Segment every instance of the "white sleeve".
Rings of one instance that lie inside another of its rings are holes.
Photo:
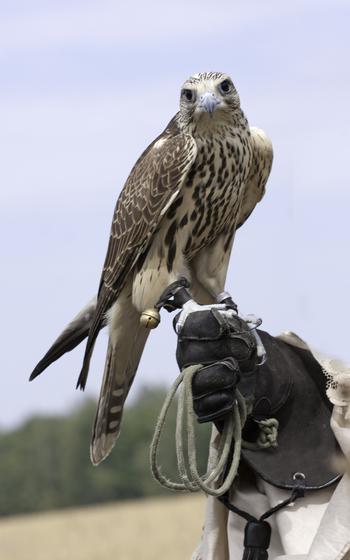
[[[328,390],[327,394],[334,406],[331,421],[331,426],[344,456],[342,463],[344,474],[335,491],[321,523],[310,550],[308,559],[313,560],[343,560],[350,558],[350,368],[338,368],[338,372],[333,368],[332,374],[335,382]],[[327,366],[323,363],[323,367]]]

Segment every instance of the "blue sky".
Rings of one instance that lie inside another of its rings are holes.
[[[124,3],[113,1],[0,1],[0,214],[2,273],[1,371],[0,426],[12,426],[34,412],[62,411],[84,399],[74,389],[81,362],[83,347],[61,360],[34,383],[26,382],[30,371],[65,324],[96,291],[105,254],[113,208],[128,173],[141,151],[162,130],[177,109],[180,86],[187,76],[201,70],[223,70],[231,75],[239,92],[243,108],[251,124],[264,128],[274,143],[275,159],[266,197],[236,237],[227,285],[243,312],[253,312],[264,319],[264,327],[273,334],[291,328],[319,348],[350,361],[347,321],[349,316],[349,211],[348,162],[350,155],[349,1],[330,2],[262,0]],[[161,327],[152,334],[137,375],[136,391],[146,382],[169,382],[176,374],[171,317],[164,315]],[[92,365],[86,393],[96,395],[100,386],[107,336],[101,334]]]

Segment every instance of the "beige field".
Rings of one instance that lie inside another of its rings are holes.
[[[173,560],[189,559],[199,539],[204,517],[205,497],[196,495],[117,503],[106,505],[13,517],[0,520],[0,560],[156,560],[160,559]]]

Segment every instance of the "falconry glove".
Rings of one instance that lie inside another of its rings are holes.
[[[178,334],[178,341],[176,354],[178,365],[181,370],[189,365],[202,364],[203,366],[194,376],[192,385],[194,410],[200,423],[222,419],[225,414],[231,411],[233,406],[235,389],[242,376],[250,375],[255,369],[258,361],[256,340],[248,324],[231,310],[223,311],[219,310],[215,307],[211,309],[201,306],[201,310],[190,314]],[[178,314],[174,320],[174,327],[177,332]]]
[[[202,368],[194,375],[192,383],[193,407],[199,423],[221,420],[233,407],[235,389],[240,379],[240,372],[238,362],[232,358],[226,358],[228,359],[208,365]]]

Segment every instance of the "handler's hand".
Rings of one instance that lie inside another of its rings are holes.
[[[199,423],[219,420],[233,409],[233,405],[235,388],[240,379],[240,371],[237,361],[232,358],[227,359],[204,367],[197,371],[192,380],[193,407]]]
[[[241,372],[245,373],[253,371],[257,364],[257,342],[249,324],[231,310],[224,311],[215,309],[207,309],[204,305],[200,310],[190,314],[178,335],[178,340],[176,356],[180,370],[190,365],[200,364],[206,365],[229,358],[233,358],[237,361]],[[174,318],[174,326],[175,330],[180,313]]]
[[[257,351],[257,341],[251,329],[247,323],[231,310],[208,309],[203,306],[201,309],[189,314],[182,328],[178,334],[178,341],[176,356],[180,370],[190,365],[200,364],[204,366],[194,375],[192,385],[194,410],[200,423],[220,419],[233,408],[235,388],[241,378],[254,371],[258,362]],[[174,320],[174,327],[176,331],[176,324],[179,314]]]

